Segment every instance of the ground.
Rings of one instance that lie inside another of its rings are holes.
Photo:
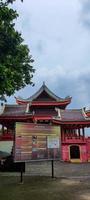
[[[55,162],[55,177],[53,180],[51,177],[50,171],[51,173],[50,163],[44,162],[45,163],[40,163],[34,164],[36,163],[31,163],[28,167],[28,172],[24,174],[23,184],[20,184],[20,174],[18,173],[0,173],[0,200],[90,200],[90,163],[82,164],[75,164]],[[30,173],[29,170],[29,166],[30,168]],[[48,173],[48,169],[49,171],[49,176]]]

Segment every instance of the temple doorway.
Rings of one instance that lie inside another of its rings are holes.
[[[80,159],[80,149],[79,145],[71,145],[70,148],[70,160],[75,159]]]

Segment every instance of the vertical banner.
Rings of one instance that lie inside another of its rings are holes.
[[[26,123],[20,122],[22,123],[16,123],[15,137],[14,156],[14,161],[17,162],[23,162],[33,160],[50,160],[55,159],[53,160],[60,159],[61,143],[60,134],[60,128],[59,126],[43,125]]]

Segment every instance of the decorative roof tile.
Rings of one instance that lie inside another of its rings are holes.
[[[25,114],[27,105],[5,105],[5,107],[4,111],[0,116],[11,116],[9,117],[14,116],[20,116]]]
[[[61,110],[60,108],[60,119],[58,118],[60,121],[71,121],[69,122],[74,121],[85,121],[86,119],[86,115],[85,117],[84,113],[82,109],[71,109]]]

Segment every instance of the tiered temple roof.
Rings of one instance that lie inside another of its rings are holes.
[[[17,117],[24,115],[25,115],[26,111],[27,105],[5,105],[4,112],[3,110],[2,116],[5,117],[6,115],[6,117],[10,116],[8,117],[14,117],[12,116],[16,117],[19,116]]]
[[[37,106],[55,106],[62,107],[64,109],[69,103],[70,105],[71,100],[71,97],[69,96],[65,98],[61,98],[57,96],[50,90],[49,89],[45,84],[44,82],[43,84],[39,90],[33,95],[26,99],[20,98],[22,97],[14,97],[16,98],[16,102],[19,104],[25,104],[29,103],[30,105]]]
[[[48,110],[46,109],[37,109],[33,111],[35,112],[30,112],[30,110],[27,110],[27,105],[5,105],[4,108],[3,113],[0,114],[0,121],[6,120],[7,122],[10,121],[16,120],[17,121],[27,121],[32,119],[32,121],[37,120],[37,121],[42,119],[43,120],[53,120],[51,121],[57,123],[62,124],[90,124],[90,118],[88,117],[87,116],[83,109],[68,109],[64,110],[57,108]]]
[[[52,92],[51,92],[45,84],[45,82],[38,91],[33,95],[27,99],[23,99],[18,97],[16,100],[18,104],[12,105],[1,105],[0,112],[0,123],[3,123],[7,125],[13,123],[14,123],[17,121],[31,122],[45,120],[49,120],[55,123],[60,124],[71,124],[75,125],[76,124],[81,124],[89,126],[90,124],[90,118],[89,114],[88,116],[84,109],[65,109],[67,105],[71,102],[71,97],[61,98],[57,96]]]
[[[2,106],[4,106],[3,112],[0,113],[0,124],[2,124],[9,127],[9,126],[13,126],[15,122],[22,121],[27,122],[27,120],[31,120],[32,119],[32,115],[31,113],[27,113],[27,105],[2,105],[0,106],[0,110]]]
[[[90,119],[86,114],[84,110],[85,109],[67,109],[65,110],[59,109],[59,117],[53,118],[54,120],[53,122],[58,124],[62,124],[73,125],[73,127],[76,125],[82,125],[87,127],[90,126]]]
[[[66,110],[60,110],[61,118],[62,121],[85,121],[86,120],[86,116],[83,110],[84,109],[68,109]]]

